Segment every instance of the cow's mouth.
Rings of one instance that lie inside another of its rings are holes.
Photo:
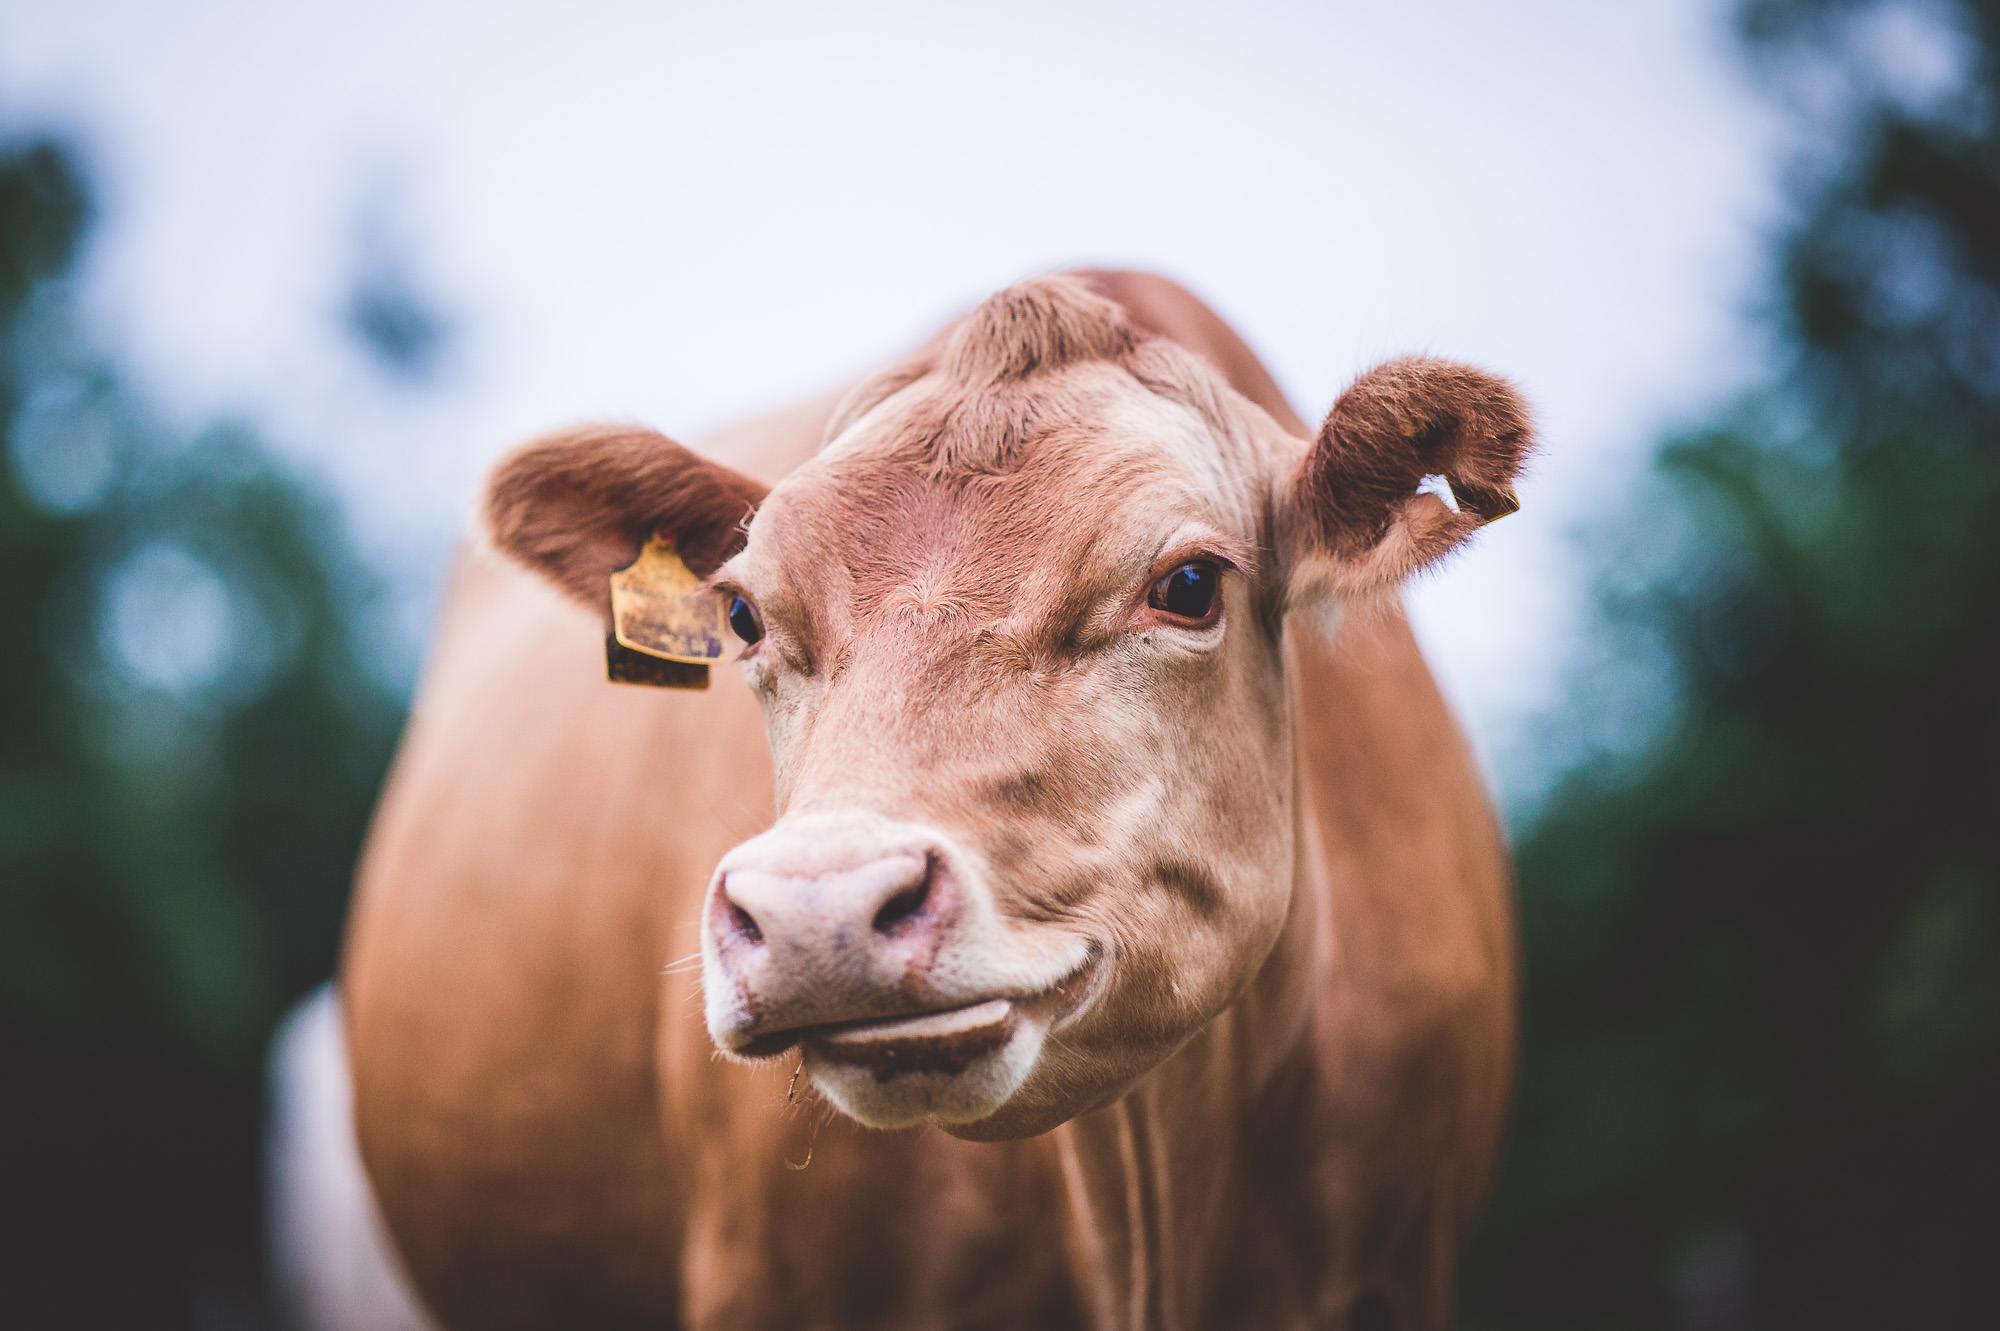
[[[807,1032],[804,1042],[812,1053],[831,1062],[867,1069],[881,1083],[903,1074],[922,1073],[956,1076],[976,1060],[999,1050],[1011,1039],[1017,1026],[1016,1009],[1008,999],[993,999],[959,1008],[910,1016],[828,1025]]]
[[[1053,986],[1037,992],[980,996],[954,1006],[911,1007],[885,1014],[825,1013],[832,1019],[768,1030],[728,1049],[735,1058],[770,1061],[797,1047],[801,1061],[791,1083],[795,1088],[799,1074],[809,1074],[812,1086],[840,1111],[864,1125],[885,1129],[909,1127],[929,1119],[951,1131],[992,1118],[1038,1067],[1045,1040],[1090,1007],[1101,951],[1090,946],[1078,965]]]
[[[1013,1034],[1017,1023],[1015,1005],[1005,998],[995,998],[955,1008],[791,1028],[761,1036],[735,1051],[740,1058],[771,1058],[798,1044],[828,1061],[868,1068],[882,1081],[905,1072],[960,1073],[973,1061],[1002,1047]]]
[[[758,1035],[728,1050],[736,1057],[752,1061],[774,1058],[797,1046],[829,1062],[868,1069],[882,1082],[906,1072],[957,1075],[978,1059],[1003,1048],[1026,1019],[1030,1025],[1061,1025],[1085,1004],[1102,952],[1093,942],[1082,962],[1050,989],[1024,997],[993,997],[951,1008],[918,1010],[881,1017],[870,1017],[790,1027]]]

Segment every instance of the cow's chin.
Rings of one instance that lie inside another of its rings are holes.
[[[930,1121],[957,1135],[986,1140],[1027,1134],[1009,1130],[1007,1106],[1041,1060],[1046,1023],[1000,999],[968,1008],[911,1019],[862,1023],[802,1040],[804,1067],[816,1088],[841,1111],[865,1126],[894,1130]]]

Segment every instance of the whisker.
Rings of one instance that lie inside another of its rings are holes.
[[[795,1165],[788,1159],[783,1159],[787,1168],[796,1171],[803,1171],[810,1165],[820,1130],[831,1117],[831,1112],[814,1119],[809,1135],[805,1160]]]

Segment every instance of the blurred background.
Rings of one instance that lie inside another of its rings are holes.
[[[1416,348],[1473,360],[1517,378],[1540,406],[1548,449],[1516,516],[1411,596],[1418,628],[1486,763],[1519,853],[1528,1010],[1519,1107],[1493,1198],[1463,1266],[1466,1328],[1992,1327],[2000,1163],[2000,243],[2000,4],[1992,0],[1802,0],[1349,4],[738,7],[28,3],[0,0],[0,1214],[0,1322],[21,1327],[266,1327],[257,1173],[265,1043],[286,1007],[332,973],[353,859],[412,687],[440,581],[484,461],[534,431],[585,417],[639,418],[683,439],[862,373],[1006,281],[1079,262],[1151,267],[1186,281],[1244,331],[1309,418],[1375,358]]]

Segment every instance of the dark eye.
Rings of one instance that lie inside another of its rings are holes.
[[[730,606],[728,617],[732,629],[745,644],[754,644],[762,638],[763,630],[754,610],[743,596],[739,595],[734,597]]]
[[[1214,564],[1203,560],[1181,565],[1155,584],[1149,597],[1152,606],[1175,616],[1192,620],[1204,620],[1210,616],[1216,604],[1220,585],[1220,569]]]

